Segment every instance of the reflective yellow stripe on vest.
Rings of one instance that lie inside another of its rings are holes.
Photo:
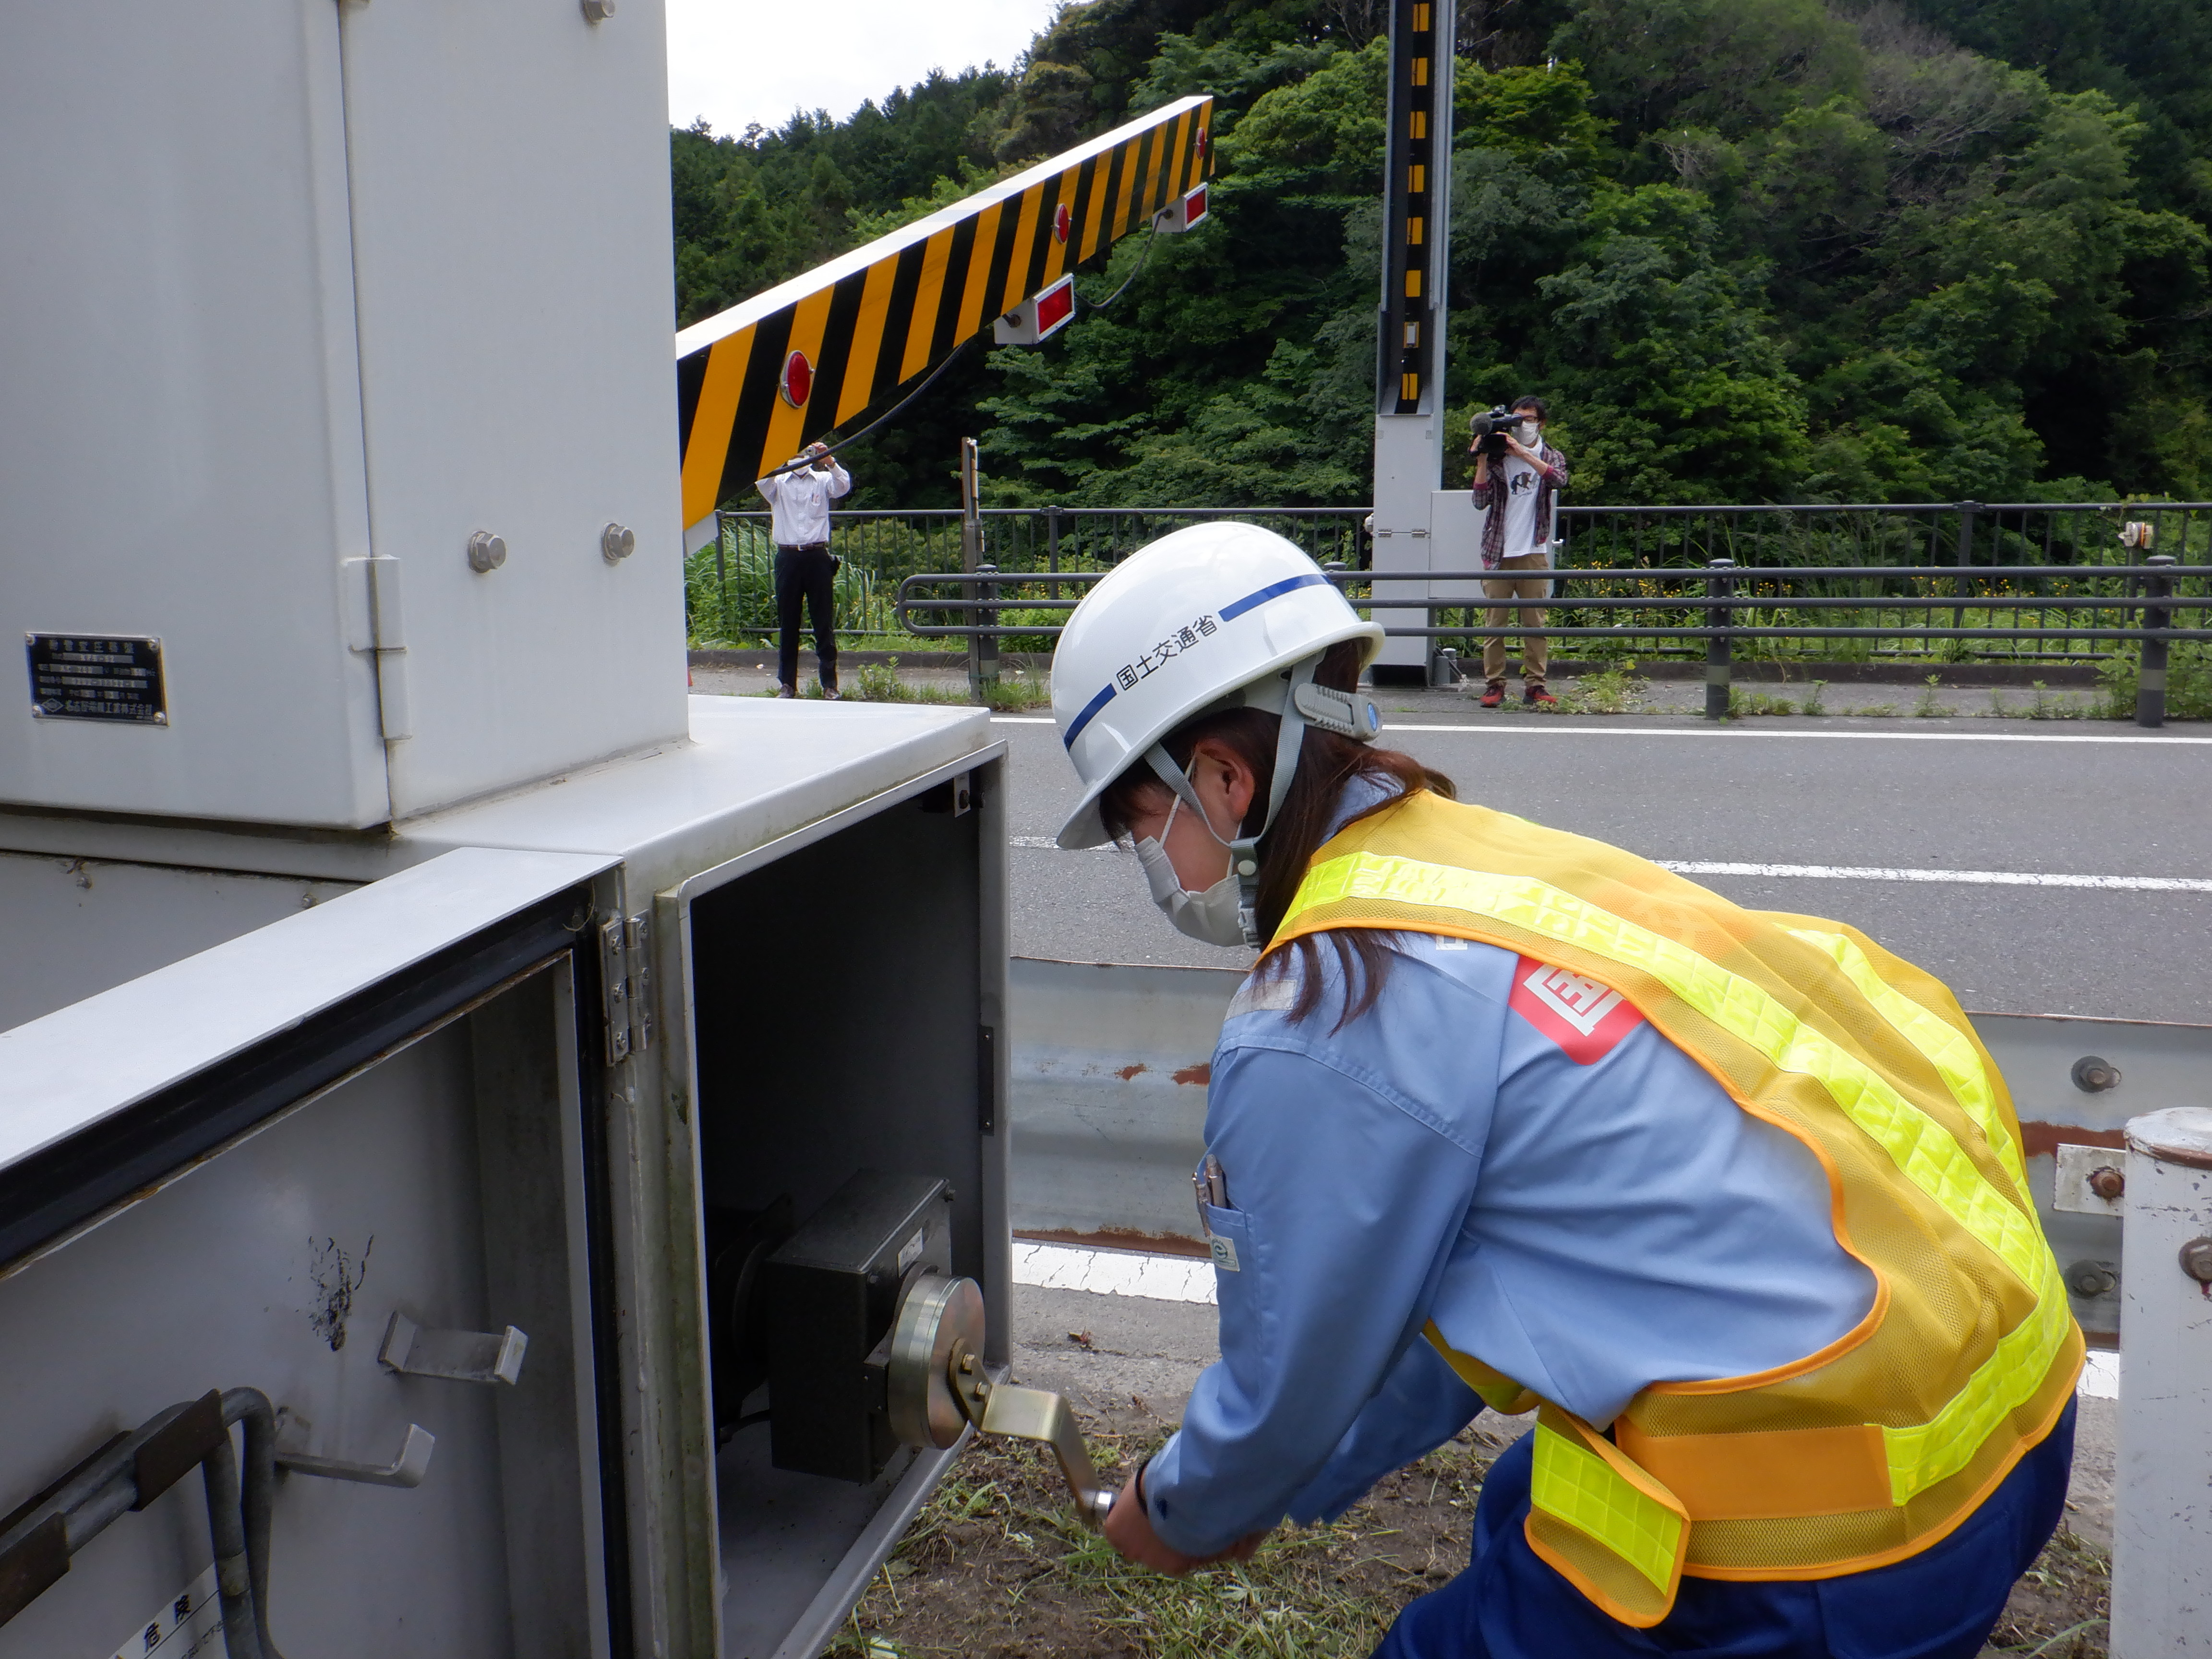
[[[1880,1012],[1936,1066],[1956,1100],[1989,1139],[2021,1194],[2028,1191],[2021,1147],[2009,1126],[2002,1121],[1982,1060],[1973,1045],[1948,1024],[1882,981],[1863,951],[1844,934],[1808,927],[1790,927],[1789,933],[1828,954]]]
[[[1823,1577],[1909,1554],[1950,1530],[1979,1498],[1954,1485],[1905,1526],[1904,1541],[1869,1553],[1850,1543],[1885,1471],[1893,1514],[1954,1476],[1995,1481],[2063,1406],[2069,1345],[2080,1343],[2058,1272],[2028,1203],[2020,1145],[2001,1086],[1942,987],[1828,922],[1745,912],[1626,854],[1522,822],[1419,795],[1340,836],[1307,872],[1275,942],[1329,927],[1413,928],[1480,938],[1541,957],[1549,940],[1577,971],[1627,970],[1616,990],[1649,983],[1716,1032],[1781,1073],[1804,1079],[1885,1157],[1895,1176],[1853,1152],[1854,1181],[1909,1182],[2033,1297],[2005,1328],[1954,1316],[1958,1340],[1982,1356],[1960,1384],[1916,1422],[1850,1418],[1850,1388],[1840,1395],[1753,1379],[1671,1390],[1713,1396],[1703,1419],[1659,1413],[1650,1431],[1637,1400],[1620,1420],[1621,1445],[1644,1447],[1708,1505],[1707,1531],[1741,1519],[1755,1531],[1731,1535],[1709,1577]],[[1557,1407],[1545,1408],[1528,1531],[1531,1546],[1616,1619],[1642,1626],[1663,1617],[1701,1530],[1698,1514],[1620,1449]],[[1672,936],[1568,889],[1573,882],[1693,936],[1735,944],[1772,939],[1759,971],[1809,976],[1803,995],[1852,1018],[1856,1053],[1754,981]],[[1821,1555],[1816,1531],[1760,1565],[1760,1516],[1836,1516],[1835,1548]],[[1941,1091],[1884,1073],[1910,1052],[1941,1080]],[[1427,1334],[1463,1374],[1510,1383],[1450,1346],[1432,1326]],[[1908,1356],[1937,1335],[1923,1321],[1898,1339]],[[1957,1132],[1906,1093],[1907,1085],[1965,1121]],[[1400,851],[1407,846],[1469,853],[1466,865]],[[1476,866],[1494,840],[1510,873]],[[1891,983],[1885,972],[1948,1011],[1948,1018]],[[1799,945],[1835,965],[1825,982]],[[1689,1042],[1688,1052],[1725,1083],[1723,1068]],[[1865,1048],[1866,1033],[1886,1027],[1893,1037]],[[1789,1449],[1792,1432],[1807,1437],[1802,1457]],[[1664,1009],[1643,1007],[1664,1030]],[[1978,1158],[1960,1135],[1985,1144]]]

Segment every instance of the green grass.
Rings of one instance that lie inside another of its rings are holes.
[[[894,656],[888,663],[861,663],[841,688],[844,700],[853,702],[976,707],[965,685],[916,684],[899,677],[897,659]],[[1048,678],[1027,672],[1017,672],[984,682],[982,704],[996,713],[1017,713],[1049,707],[1051,693]],[[818,684],[809,682],[799,686],[800,699],[819,700],[823,695]],[[772,688],[747,695],[773,697]]]

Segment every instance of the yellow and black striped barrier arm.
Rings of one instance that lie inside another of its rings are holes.
[[[807,443],[944,360],[956,347],[1200,183],[1211,172],[1211,96],[1186,97],[678,333],[684,521],[694,526],[757,478],[791,459]]]

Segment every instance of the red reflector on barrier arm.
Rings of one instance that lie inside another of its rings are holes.
[[[1036,328],[1038,339],[1046,338],[1073,319],[1075,308],[1073,277],[1071,274],[1042,292],[1036,298]]]
[[[1194,228],[1206,217],[1208,209],[1207,185],[1202,183],[1170,202],[1154,215],[1152,222],[1154,231],[1177,234]]]
[[[1072,227],[1072,211],[1068,204],[1061,203],[1055,207],[1053,222],[1053,233],[1056,241],[1061,244],[1066,243]]]
[[[813,371],[811,364],[802,352],[793,349],[786,359],[781,380],[781,393],[787,403],[796,408],[803,408],[811,395]]]

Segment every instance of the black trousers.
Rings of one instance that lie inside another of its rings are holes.
[[[799,546],[778,545],[775,570],[775,590],[779,629],[779,684],[796,687],[802,599],[811,611],[818,662],[818,677],[823,688],[834,690],[837,684],[833,585],[836,563],[825,543]]]

